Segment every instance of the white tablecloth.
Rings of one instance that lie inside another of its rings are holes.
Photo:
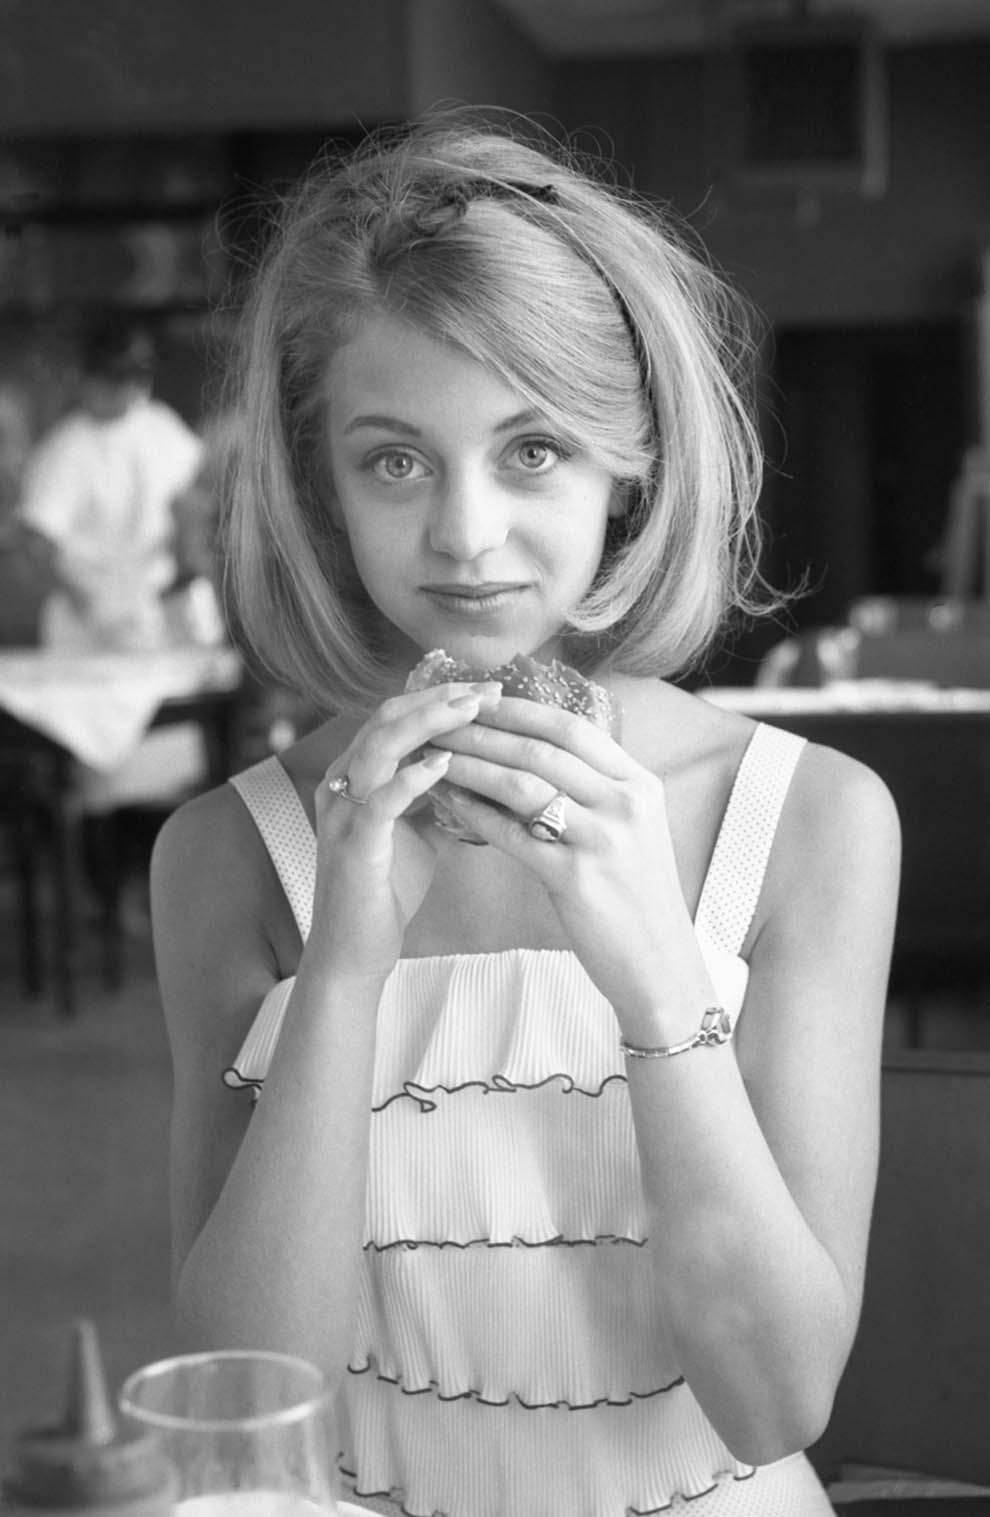
[[[0,707],[27,725],[57,741],[84,764],[98,770],[114,770],[135,753],[163,701],[236,688],[242,672],[239,656],[230,648],[191,648],[146,654],[76,654],[36,650],[0,651]]]
[[[705,699],[725,709],[739,711],[756,718],[772,719],[774,715],[813,715],[821,713],[882,712],[908,711],[937,713],[968,712],[990,712],[990,690],[962,688],[952,690],[921,681],[866,679],[837,681],[822,687],[774,687],[732,686],[700,688],[697,693]]]

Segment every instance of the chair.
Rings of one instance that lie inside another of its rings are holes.
[[[9,839],[19,896],[21,976],[27,994],[35,995],[45,988],[48,965],[52,967],[56,1005],[61,1015],[72,1016],[77,1009],[78,926],[82,914],[81,881],[85,875],[96,897],[102,978],[107,989],[118,989],[123,979],[123,925],[121,917],[121,890],[127,865],[143,850],[142,869],[156,827],[187,793],[164,790],[144,804],[108,807],[87,816],[79,806],[75,761],[64,747],[0,709],[0,824]],[[206,755],[205,785],[219,784],[236,766],[241,693],[239,684],[164,701],[151,724],[155,730],[193,723],[201,732]],[[50,952],[43,952],[44,920],[41,899],[51,898]]]
[[[42,608],[54,582],[50,555],[39,539],[8,525],[0,528],[0,647],[31,647],[39,644]]]
[[[124,940],[123,893],[129,873],[146,876],[154,836],[171,811],[193,796],[224,781],[239,765],[240,729],[242,722],[243,686],[212,691],[166,700],[157,712],[141,752],[157,741],[159,748],[150,765],[144,765],[139,751],[133,773],[115,775],[105,798],[98,783],[82,795],[83,805],[79,820],[80,861],[98,902],[102,978],[107,989],[119,989],[123,981]],[[162,761],[170,755],[176,762],[171,774]]]
[[[849,1464],[909,1471],[990,1488],[990,1441],[987,1421],[990,1375],[990,1055],[907,1053],[889,1057],[884,1067],[880,1166],[861,1325],[826,1435],[810,1453],[827,1485]],[[835,1505],[851,1517],[864,1517],[873,1510],[894,1517],[909,1513],[990,1513],[990,1494],[948,1498],[913,1498]]]
[[[0,824],[8,842],[18,890],[19,943],[21,978],[27,994],[36,996],[44,987],[47,956],[43,950],[41,896],[50,894],[54,924],[51,946],[60,1010],[69,1014],[72,1000],[63,991],[73,980],[73,953],[72,828],[66,801],[68,789],[68,756],[56,745],[27,730],[0,710]]]
[[[892,991],[909,1002],[916,1040],[922,1039],[925,1001],[934,993],[965,991],[975,1002],[990,989],[990,826],[990,711],[964,711],[886,710],[782,711],[767,718],[775,724],[845,753],[872,768],[888,785],[900,811],[903,839],[902,872],[891,981]]]

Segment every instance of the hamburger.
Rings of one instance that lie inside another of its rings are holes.
[[[516,654],[511,660],[491,668],[483,669],[454,658],[440,648],[427,653],[410,672],[405,687],[408,692],[450,682],[494,681],[501,685],[504,695],[563,709],[585,718],[618,740],[621,720],[618,703],[609,691],[559,660],[544,663],[523,654]],[[450,787],[446,781],[440,779],[430,792],[429,798],[437,824],[463,841],[481,845],[485,840],[465,827],[445,801],[445,793]]]

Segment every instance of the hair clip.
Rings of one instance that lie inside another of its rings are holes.
[[[479,177],[441,182],[428,189],[395,220],[390,219],[379,235],[379,246],[385,256],[408,247],[410,234],[415,239],[432,238],[444,232],[465,215],[471,202],[487,199],[508,203],[534,200],[547,205],[560,205],[559,194],[552,184],[532,184],[521,181],[500,181]]]
[[[516,199],[526,199],[535,200],[543,204],[556,206],[560,204],[559,193],[554,185],[511,180],[503,181],[478,177],[446,183],[440,187],[433,202],[437,207],[454,208],[462,215],[471,201],[482,199],[509,201]]]
[[[510,181],[507,186],[513,192],[548,205],[555,206],[560,205],[560,196],[555,186],[551,184],[536,185],[521,181]]]

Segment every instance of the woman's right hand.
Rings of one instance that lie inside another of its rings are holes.
[[[470,724],[481,711],[495,708],[502,690],[494,681],[475,685],[458,682],[402,694],[385,701],[334,761],[316,790],[317,876],[312,927],[307,951],[342,974],[363,977],[389,974],[399,956],[406,927],[421,905],[433,876],[441,833],[432,825],[415,829],[404,817],[445,773],[451,754],[429,746],[433,739]],[[346,776],[351,800],[329,789],[329,782]]]

